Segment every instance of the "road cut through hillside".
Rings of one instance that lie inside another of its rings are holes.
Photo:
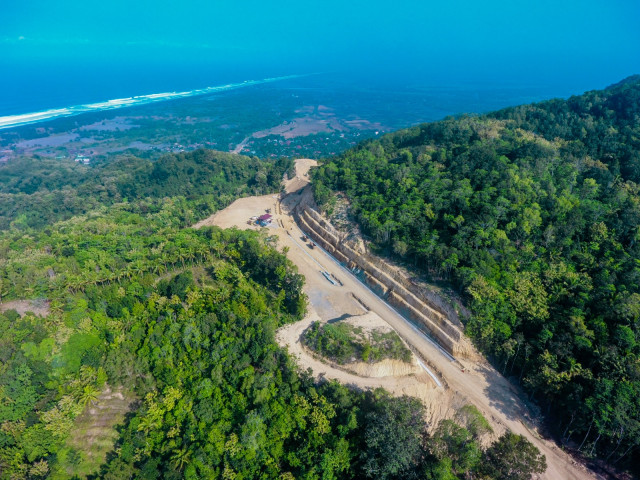
[[[224,228],[235,227],[242,229],[259,228],[246,223],[250,217],[263,214],[267,208],[272,212],[273,220],[266,230],[278,236],[280,248],[287,247],[287,255],[306,278],[305,290],[310,300],[309,315],[300,322],[282,329],[278,334],[278,341],[297,357],[301,368],[311,368],[316,376],[321,375],[361,388],[383,387],[397,395],[406,394],[421,398],[426,408],[428,422],[432,428],[440,419],[453,417],[457,409],[468,403],[474,404],[486,417],[498,436],[507,429],[525,436],[546,456],[548,468],[542,478],[550,480],[563,479],[571,480],[599,478],[550,441],[541,438],[536,432],[536,420],[519,397],[520,392],[486,361],[453,360],[434,342],[416,329],[414,325],[379,297],[328,254],[318,247],[311,248],[292,216],[293,208],[304,202],[313,203],[312,194],[309,186],[308,169],[317,162],[307,159],[296,160],[296,176],[285,182],[285,196],[271,195],[239,199],[228,207],[194,226],[216,225]],[[418,376],[369,378],[355,375],[321,362],[305,351],[300,342],[300,334],[315,320],[329,321],[361,314],[368,309],[388,323],[447,388],[438,388],[435,382],[426,374]]]

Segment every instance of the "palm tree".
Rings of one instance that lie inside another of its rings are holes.
[[[75,293],[78,289],[80,284],[80,278],[76,275],[72,274],[68,274],[67,276],[67,280],[66,282],[68,287],[71,291]]]
[[[190,462],[191,458],[191,451],[186,447],[184,447],[178,450],[177,450],[172,454],[170,462],[177,470],[182,471],[186,465]]]
[[[126,276],[130,280],[133,275],[133,265],[129,263],[130,264],[127,264],[125,269],[124,272],[124,276]]]
[[[53,299],[49,304],[50,312],[53,314],[61,314],[63,311],[64,304],[59,300],[57,299]]]
[[[208,261],[212,255],[210,250],[207,245],[203,244],[202,244],[198,246],[198,255],[200,258],[200,264],[208,263]]]
[[[92,367],[84,365],[80,367],[79,378],[83,384],[87,385],[94,381],[96,374],[96,370]]]
[[[152,272],[157,275],[161,274],[163,269],[163,265],[160,263],[159,259],[156,259],[153,264],[152,268]]]
[[[85,287],[91,283],[92,283],[92,277],[91,273],[86,271],[82,271],[79,276],[80,280],[81,290],[84,291]]]
[[[139,259],[133,263],[132,268],[133,272],[137,275],[142,275],[145,271],[145,266],[143,261]]]
[[[161,256],[161,260],[162,264],[164,267],[164,271],[167,271],[168,269],[168,265],[170,262],[170,257],[168,253],[164,252],[162,252]]]
[[[180,262],[181,260],[182,266],[184,269],[185,267],[185,259],[189,258],[188,257],[188,254],[184,251],[180,251],[178,254],[178,258]]]
[[[150,432],[156,426],[156,422],[149,415],[142,417],[138,425],[138,432],[142,431],[146,433]]]
[[[92,385],[85,385],[80,395],[79,403],[84,407],[89,403],[94,404],[97,400],[99,395],[99,391]]]

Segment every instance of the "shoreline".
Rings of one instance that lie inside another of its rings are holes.
[[[53,119],[78,115],[83,113],[104,111],[135,106],[139,106],[158,102],[204,95],[241,88],[297,78],[306,75],[289,75],[285,76],[267,78],[259,80],[247,80],[243,82],[209,87],[181,92],[166,92],[115,99],[61,108],[55,108],[42,111],[15,115],[0,116],[0,130],[38,123]]]

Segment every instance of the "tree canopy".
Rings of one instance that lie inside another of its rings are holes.
[[[0,231],[11,226],[23,229],[27,227],[42,228],[50,223],[88,212],[96,208],[126,201],[137,207],[137,200],[160,201],[166,198],[182,197],[192,202],[193,218],[200,219],[220,208],[224,208],[238,196],[278,192],[283,174],[293,166],[291,159],[265,160],[203,149],[187,153],[165,155],[157,159],[148,159],[127,155],[87,166],[63,160],[23,157],[0,167]]]
[[[640,242],[640,79],[635,77],[607,89],[569,98],[510,108],[486,115],[452,118],[407,129],[365,143],[337,157],[326,159],[313,175],[316,201],[331,214],[336,191],[344,192],[350,201],[352,214],[379,254],[392,256],[424,274],[429,281],[450,283],[460,292],[473,313],[466,321],[466,331],[480,348],[490,356],[499,370],[520,383],[543,407],[562,442],[580,449],[586,456],[596,456],[640,470],[635,452],[640,442]]]
[[[295,478],[318,479],[369,478],[421,478],[435,463],[421,402],[407,397],[394,398],[382,391],[358,393],[334,382],[317,384],[275,343],[275,331],[280,325],[300,319],[307,309],[302,277],[284,255],[274,249],[267,237],[257,232],[208,228],[197,230],[180,228],[180,219],[188,215],[189,204],[178,200],[166,203],[162,210],[142,216],[127,203],[51,225],[45,230],[11,230],[0,235],[3,258],[0,270],[5,296],[10,299],[28,292],[35,299],[47,297],[51,311],[45,318],[29,313],[21,316],[13,309],[0,314],[0,479],[73,478],[79,470],[102,478]],[[108,385],[121,387],[136,400],[116,435],[115,443],[103,463],[92,463],[94,446],[74,443],[78,420],[96,405]],[[467,413],[460,420],[473,417],[482,426],[482,419]]]

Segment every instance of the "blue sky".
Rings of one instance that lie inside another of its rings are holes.
[[[99,63],[106,65],[147,64],[155,68],[169,64],[263,70],[269,75],[333,70],[351,72],[358,75],[421,80],[428,78],[450,79],[454,81],[579,81],[581,86],[600,87],[633,73],[640,73],[640,2],[636,0],[542,0],[522,2],[489,0],[411,1],[345,0],[299,1],[107,0],[2,0],[0,11],[0,55],[3,65],[19,64],[40,65],[84,63]]]

